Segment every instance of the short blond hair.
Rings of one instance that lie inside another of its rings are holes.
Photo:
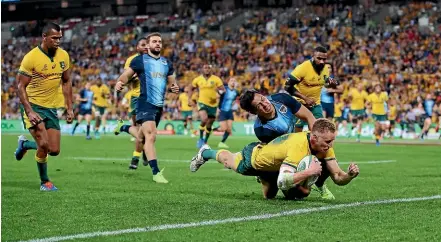
[[[325,118],[318,118],[313,125],[312,130],[312,132],[324,133],[329,132],[334,133],[336,132],[336,128],[335,124],[331,121]]]
[[[154,36],[157,36],[161,38],[162,40],[162,35],[158,32],[154,32],[149,34],[146,36],[147,43],[148,42],[149,43],[150,42],[150,38]]]

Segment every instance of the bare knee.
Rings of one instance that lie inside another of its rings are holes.
[[[145,137],[145,141],[147,142],[154,143],[156,141],[156,137],[157,131],[155,130],[149,130],[148,129],[147,134]]]

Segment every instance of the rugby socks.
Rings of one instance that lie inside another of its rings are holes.
[[[206,133],[205,138],[204,142],[205,140],[205,143],[207,143],[212,130],[211,128],[206,128]]]
[[[199,126],[200,135],[200,139],[203,139],[204,132],[205,130],[205,126]]]
[[[86,136],[89,136],[90,134],[90,124],[88,124],[87,127],[86,132]]]
[[[120,130],[121,132],[125,132],[129,134],[130,134],[129,131],[129,130],[131,126],[129,125],[124,125],[122,126],[121,126]]]
[[[160,172],[160,171],[157,164],[157,160],[156,159],[152,159],[154,160],[151,160],[148,162],[152,170],[153,175],[155,175]]]
[[[133,154],[131,162],[131,165],[136,165],[136,166],[138,165],[141,154],[141,152],[134,151]]]
[[[229,132],[225,131],[223,135],[222,141],[220,142],[224,143],[227,139],[229,135]]]
[[[78,121],[74,126],[72,133],[72,136],[74,134],[76,129],[79,125]]]
[[[207,161],[207,160],[212,159],[216,159],[217,151],[215,150],[209,149],[202,151],[202,155],[203,159]]]
[[[28,141],[30,140],[23,142],[23,148],[27,150],[31,149],[36,150],[37,148],[36,142],[32,141]]]
[[[47,157],[43,158],[40,158],[35,155],[35,159],[37,163],[37,166],[39,173],[41,181],[42,184],[48,181],[49,181],[49,179],[47,173]]]

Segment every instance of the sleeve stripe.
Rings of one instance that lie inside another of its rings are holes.
[[[334,157],[330,158],[324,158],[324,161],[328,161],[335,160],[337,159]]]
[[[292,167],[297,170],[297,166],[284,162],[282,162],[282,164],[287,165],[291,167]]]
[[[25,73],[27,72],[21,71],[19,69],[18,74],[19,74],[32,78],[31,74]]]
[[[289,75],[288,73],[288,76],[289,78],[297,83],[300,83],[302,81],[300,79],[290,73]]]

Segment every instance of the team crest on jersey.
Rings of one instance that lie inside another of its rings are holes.
[[[64,61],[60,61],[60,65],[61,69],[63,69],[64,71],[65,66],[65,62]]]
[[[285,113],[287,112],[287,107],[284,105],[282,105],[279,109],[280,112],[284,114]]]
[[[52,69],[55,69],[56,65],[56,64],[55,62],[52,66]]]
[[[41,71],[45,71],[48,70],[47,65],[46,63]]]

